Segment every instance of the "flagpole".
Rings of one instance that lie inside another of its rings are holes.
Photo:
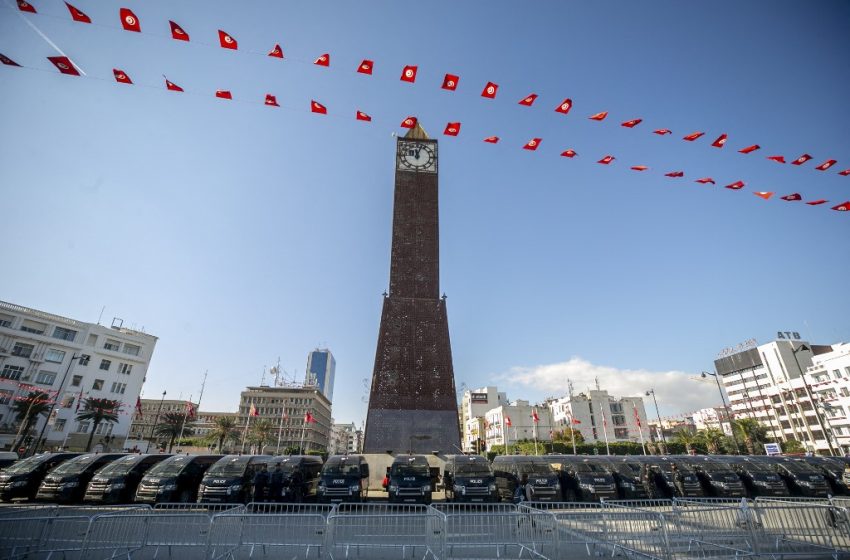
[[[305,415],[305,418],[302,427],[302,431],[299,449],[299,454],[304,454],[304,450],[303,448],[304,442],[304,438],[307,421]]]
[[[192,396],[191,393],[187,403],[187,405],[184,411],[184,415],[183,420],[178,438],[178,446],[180,445],[179,441],[182,441],[184,430],[188,415],[189,407],[192,407],[191,402]]]
[[[610,456],[610,450],[608,437],[607,430],[607,423],[604,410],[600,403],[600,410],[602,415],[603,423],[603,430],[605,439],[606,447],[606,454]]]
[[[635,403],[633,401],[633,410],[636,421],[639,431],[643,454],[646,455],[646,449],[643,431],[642,430],[642,426],[640,421],[639,416]]]
[[[574,429],[573,424],[573,418],[571,413],[569,417],[570,428],[572,444],[573,452],[574,455],[577,455],[577,451],[576,446]]]
[[[243,438],[241,447],[240,454],[244,453],[245,444],[250,423],[251,413],[253,406],[253,401],[251,401],[251,405],[249,407],[248,415],[245,428],[243,434]]]
[[[280,447],[282,432],[283,425],[283,421],[286,417],[286,399],[284,399],[283,406],[283,410],[281,418],[279,418],[279,427],[277,445],[276,451],[276,455],[280,455]]]
[[[536,415],[536,409],[533,409],[533,417],[532,415],[533,421],[533,433],[535,448],[535,456],[539,455],[538,454],[537,430],[537,428],[538,421],[534,419]]]

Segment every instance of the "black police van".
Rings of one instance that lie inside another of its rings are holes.
[[[322,502],[359,502],[364,501],[367,488],[363,485],[368,486],[369,466],[363,455],[333,455],[326,460],[320,474],[320,478],[317,491],[318,500]]]
[[[497,489],[502,500],[509,501],[514,501],[518,487],[524,486],[525,491],[523,498],[530,501],[545,501],[552,502],[561,500],[561,488],[558,474],[552,465],[551,457],[516,455],[495,456],[492,463],[492,467],[496,478]]]
[[[603,499],[617,499],[617,487],[610,469],[603,465],[602,460],[572,456],[556,455],[546,457],[554,468],[559,472],[564,501],[599,501]]]
[[[390,503],[404,503],[409,502],[430,504],[432,500],[433,484],[430,467],[426,455],[397,455],[388,471],[388,499]]]
[[[488,461],[481,455],[449,455],[444,466],[443,475],[443,482],[445,489],[446,500],[452,502],[499,502],[499,494],[494,473]]]
[[[274,467],[270,472],[270,477],[279,463],[282,481],[281,498],[284,501],[299,502],[317,497],[319,478],[323,463],[320,457],[311,455],[293,455],[284,457],[276,457],[272,465]]]
[[[224,502],[249,503],[253,498],[253,486],[255,474],[264,466],[268,468],[275,457],[268,455],[228,455],[221,458],[206,471],[198,489],[198,502],[210,502],[215,503]]]
[[[80,453],[45,453],[20,460],[14,464],[4,469],[0,474],[0,501],[11,501],[17,499],[34,500],[40,485],[47,473],[56,467],[67,461],[80,456]]]
[[[678,462],[679,468],[684,463],[693,468],[702,483],[707,495],[718,497],[732,497],[737,498],[746,497],[747,493],[741,478],[729,464],[709,457]]]
[[[205,472],[223,456],[221,455],[175,455],[159,463],[147,471],[138,486],[135,497],[136,503],[157,503],[180,502],[184,503],[196,501],[199,486]]]
[[[829,487],[825,478],[817,468],[805,462],[777,457],[770,457],[766,462],[772,466],[788,485],[791,495],[795,496],[816,497],[827,497],[829,493]]]
[[[108,464],[96,472],[89,483],[84,496],[84,501],[89,502],[108,504],[124,504],[132,502],[138,486],[145,473],[155,465],[171,456],[163,454],[131,454],[120,458]]]
[[[619,497],[625,499],[644,499],[648,497],[647,490],[644,486],[641,476],[642,472],[642,466],[640,462],[629,460],[612,459],[608,463],[612,475],[617,485]]]
[[[81,502],[85,494],[88,485],[95,473],[107,464],[125,456],[125,454],[85,454],[72,459],[61,464],[47,474],[41,484],[35,500],[59,503],[72,503]]]
[[[760,496],[789,496],[789,490],[785,482],[776,471],[763,461],[753,460],[749,457],[741,457],[734,456],[725,458],[737,473],[743,482],[749,496],[753,497]]]
[[[649,465],[656,486],[664,497],[701,497],[705,495],[702,485],[695,471],[685,462],[675,463],[666,457],[645,457],[640,460]]]

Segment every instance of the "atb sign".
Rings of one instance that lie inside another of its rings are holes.
[[[781,447],[779,443],[767,443],[763,445],[767,456],[774,456],[781,455],[782,453]]]

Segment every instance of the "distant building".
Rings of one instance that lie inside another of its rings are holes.
[[[128,443],[134,445],[145,453],[148,449],[147,442],[150,442],[150,450],[156,450],[158,442],[164,438],[154,436],[154,428],[157,423],[162,423],[163,419],[167,413],[179,413],[187,416],[187,427],[191,421],[188,406],[192,406],[193,410],[197,410],[197,403],[186,400],[162,399],[140,399],[141,414],[134,408],[131,413],[131,422],[129,432]]]
[[[590,390],[586,393],[581,393],[550,401],[555,429],[569,432],[571,424],[575,431],[580,432],[587,443],[606,442],[606,431],[608,442],[621,442],[628,441],[640,444],[642,440],[650,441],[647,418],[642,397],[616,397],[609,395],[606,390]]]
[[[362,442],[362,431],[358,429],[354,423],[344,424],[333,423],[331,431],[328,449],[328,454],[360,453]]]
[[[489,386],[473,390],[466,390],[462,397],[459,417],[461,430],[461,445],[464,452],[476,451],[476,443],[479,438],[483,440],[484,436],[483,420],[486,413],[495,407],[508,404],[506,393],[498,391],[497,387]]]
[[[250,387],[241,392],[238,412],[239,424],[243,430],[247,423],[249,433],[258,420],[267,420],[274,426],[274,432],[270,440],[265,443],[264,449],[256,452],[274,453],[278,451],[278,436],[280,436],[279,450],[283,452],[286,448],[299,448],[305,451],[327,451],[332,423],[330,400],[316,387],[263,387]],[[251,417],[249,423],[249,413],[253,405],[257,415]],[[250,443],[246,443],[245,448],[246,453],[251,448]],[[314,422],[307,422],[308,413]]]
[[[695,411],[692,416],[694,427],[698,431],[710,428],[719,429],[727,435],[732,435],[730,420],[725,408],[721,407],[714,407],[712,408],[706,408]]]
[[[330,350],[326,349],[315,349],[308,356],[307,368],[305,378],[305,385],[316,387],[332,402],[333,398],[333,391],[335,372],[335,360]]]
[[[554,423],[551,409],[544,405],[533,405],[524,400],[517,400],[509,403],[496,406],[485,413],[479,429],[483,431],[487,449],[489,449],[494,445],[510,445],[522,440],[536,440],[540,442],[552,441],[553,437]],[[535,412],[538,420],[534,421]],[[472,427],[477,420],[473,419]]]
[[[92,441],[92,450],[122,449],[130,430],[131,416],[142,387],[157,340],[155,336],[123,327],[121,319],[114,319],[112,327],[80,321],[9,303],[0,301],[0,447],[8,449],[15,441],[19,427],[12,408],[16,399],[22,399],[34,391],[45,391],[56,405],[42,437],[40,449],[54,449],[62,447],[78,450],[84,448],[90,436],[91,423],[76,421],[78,403],[88,398],[104,398],[118,401],[122,407],[116,423],[103,422],[99,425]],[[35,426],[25,435],[34,447],[48,419],[41,415]]]

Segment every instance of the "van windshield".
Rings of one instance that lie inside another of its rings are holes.
[[[100,456],[96,454],[91,454],[89,455],[84,455],[72,460],[63,463],[54,469],[50,474],[60,474],[64,475],[75,474],[79,474],[86,470],[92,463],[99,459]]]
[[[235,457],[229,457],[222,459],[217,462],[207,471],[207,475],[220,476],[236,476],[241,475],[245,472],[251,458],[250,456],[239,456]]]
[[[483,462],[470,462],[466,463],[457,463],[455,471],[457,475],[477,475],[479,476],[492,474],[489,465]]]
[[[357,463],[345,461],[333,461],[325,464],[322,470],[323,474],[349,476],[359,476],[360,472],[359,466]]]
[[[2,472],[9,474],[18,474],[30,472],[35,469],[43,462],[49,459],[50,455],[42,455],[40,456],[34,456],[18,461],[12,465],[2,470]]]
[[[136,465],[140,459],[140,455],[129,455],[112,462],[98,472],[99,475],[103,475],[120,476],[128,474]]]
[[[553,474],[551,467],[547,464],[541,463],[522,462],[517,464],[517,469],[520,474],[548,475]]]
[[[396,476],[422,476],[426,477],[430,475],[428,464],[400,463],[392,464],[391,475]]]
[[[183,456],[178,456],[163,461],[152,468],[148,473],[151,476],[177,476],[191,461],[193,457]]]
[[[586,462],[582,462],[580,463],[575,463],[568,466],[571,467],[577,472],[584,473],[606,473],[605,469],[600,465],[592,463]]]

